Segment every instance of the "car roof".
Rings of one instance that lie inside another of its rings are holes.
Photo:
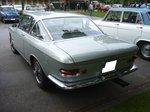
[[[23,6],[20,4],[15,4],[12,6]]]
[[[11,5],[4,5],[0,6],[0,7],[4,8],[5,7],[14,7]]]
[[[26,15],[29,15],[33,17],[34,17],[34,19],[38,20],[51,18],[66,17],[86,17],[86,16],[78,14],[64,12],[60,12],[48,11],[24,11],[25,16]]]
[[[112,8],[109,10],[116,11],[132,11],[135,12],[133,11],[138,12],[150,12],[150,9],[146,8]]]

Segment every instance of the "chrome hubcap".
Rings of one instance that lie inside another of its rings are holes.
[[[150,58],[150,44],[144,44],[141,49],[142,55],[147,58]]]
[[[36,62],[34,66],[34,68],[33,72],[35,76],[38,83],[40,84],[42,80],[41,68],[40,67],[38,63]]]

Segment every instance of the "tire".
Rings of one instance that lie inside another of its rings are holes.
[[[1,22],[3,22],[3,17],[1,17]]]
[[[38,86],[39,87],[42,89],[46,89],[48,86],[48,80],[41,67],[38,61],[34,59],[32,66],[34,75]]]
[[[15,47],[12,39],[10,39],[10,41],[11,51],[15,54],[19,54]]]
[[[146,60],[150,60],[150,42],[145,42],[141,44],[140,43],[139,49],[139,53],[137,53],[141,56],[140,57]]]

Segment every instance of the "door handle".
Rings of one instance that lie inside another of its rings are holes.
[[[135,27],[141,29],[144,27],[140,26],[142,27]]]

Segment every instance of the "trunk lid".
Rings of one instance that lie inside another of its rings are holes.
[[[103,58],[105,57],[117,55],[126,53],[127,52],[135,52],[137,48],[135,45],[127,43],[124,42],[119,40],[113,39],[106,35],[100,35],[102,36],[88,37],[81,37],[72,39],[68,39],[64,40],[56,41],[54,44],[59,48],[65,52],[72,58],[75,63],[97,59]]]

